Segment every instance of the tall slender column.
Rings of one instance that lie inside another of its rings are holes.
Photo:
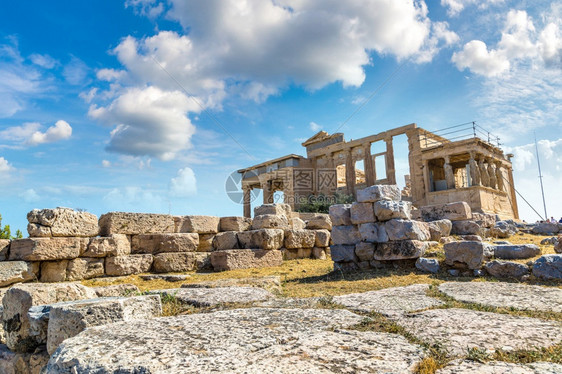
[[[488,167],[487,171],[488,171],[489,180],[489,184],[490,188],[496,189],[497,181],[496,172],[496,168],[494,162],[492,158],[488,158],[487,161]]]
[[[263,204],[269,204],[273,203],[273,195],[271,189],[271,183],[268,181],[266,181],[261,183],[261,185],[263,193]]]
[[[350,148],[346,153],[346,182],[347,194],[355,196],[355,190],[356,178],[355,165],[353,161],[352,152]]]
[[[518,207],[516,198],[516,194],[514,186],[514,181],[512,168],[510,165],[507,169],[508,178],[509,182],[509,192],[511,196],[511,203],[513,210],[514,219],[519,219]]]
[[[244,217],[251,218],[251,188],[249,187],[243,187],[243,209]]]
[[[490,185],[489,181],[489,177],[487,169],[485,164],[484,163],[484,158],[485,157],[481,156],[478,163],[479,163],[479,167],[481,175],[481,182],[483,186],[489,187]]]
[[[455,189],[455,180],[452,166],[450,164],[450,160],[449,156],[445,156],[444,171],[447,187],[447,189]]]
[[[368,143],[363,145],[364,149],[364,163],[366,183],[367,186],[371,186],[374,185],[375,181],[374,165],[371,153],[371,145],[372,144]]]
[[[472,186],[480,186],[481,184],[480,171],[477,163],[475,159],[475,154],[474,152],[470,152],[470,158],[469,163]]]
[[[496,161],[496,175],[497,189],[500,191],[505,191],[505,183],[502,169],[502,165],[500,161]]]
[[[386,145],[386,149],[387,149],[385,158],[386,164],[386,171],[387,179],[389,184],[396,184],[395,168],[394,155],[392,139],[392,137],[390,137],[385,139]]]

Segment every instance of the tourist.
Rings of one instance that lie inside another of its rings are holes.
[[[553,216],[551,216],[550,223],[557,223],[557,221],[555,220]]]
[[[562,223],[562,216],[559,221],[559,223]]]

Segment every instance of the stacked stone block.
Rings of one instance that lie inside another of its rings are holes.
[[[376,185],[357,191],[357,202],[350,204],[342,204],[330,206],[330,217],[333,225],[331,255],[336,267],[344,270],[376,268],[389,261],[416,259],[423,255],[428,246],[427,241],[431,238],[427,223],[411,220],[411,203],[401,200],[400,189],[394,185]]]

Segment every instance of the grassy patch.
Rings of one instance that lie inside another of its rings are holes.
[[[173,294],[161,294],[162,310],[162,316],[176,316],[182,314],[188,314],[194,310],[192,306],[187,305],[178,300]]]
[[[493,360],[524,364],[528,363],[545,361],[562,364],[562,343],[550,347],[542,348],[535,350],[518,350],[510,351],[496,350],[492,356]]]

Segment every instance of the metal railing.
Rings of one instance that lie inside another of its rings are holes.
[[[439,145],[448,142],[476,138],[498,147],[501,145],[500,138],[477,124],[475,121],[444,128],[436,131],[422,133],[420,136],[420,141],[426,148],[429,147]]]

